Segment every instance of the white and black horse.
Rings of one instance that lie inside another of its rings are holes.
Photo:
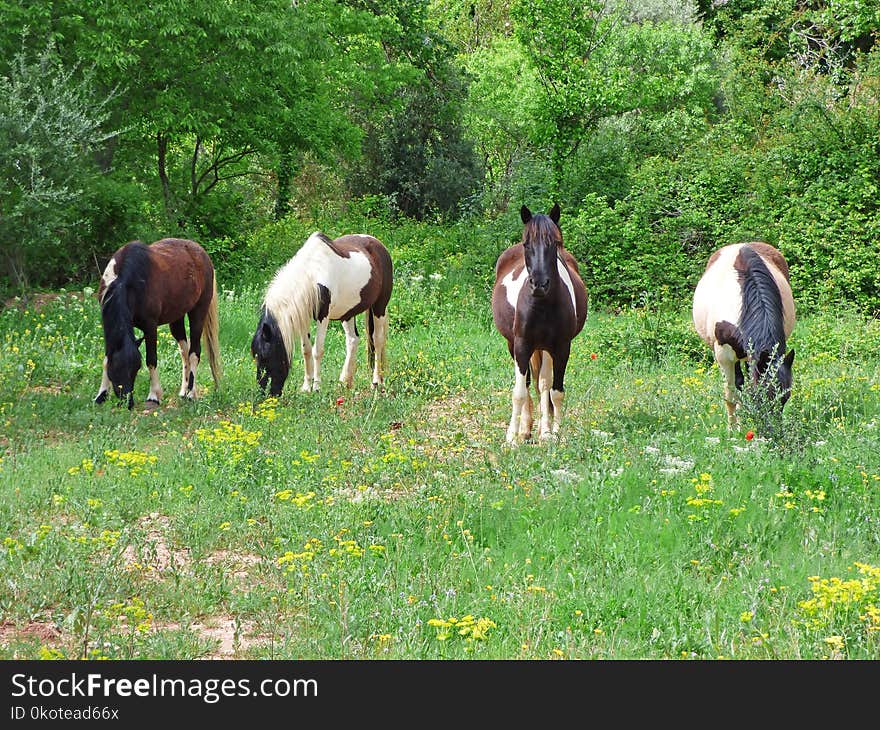
[[[494,324],[507,341],[509,352],[514,360],[515,382],[512,395],[512,412],[506,438],[510,443],[531,438],[533,411],[529,385],[534,381],[541,408],[540,438],[544,439],[558,433],[561,424],[565,376],[572,340],[583,328],[587,314],[587,290],[580,276],[578,262],[564,247],[559,223],[560,211],[557,203],[547,215],[533,215],[525,205],[520,209],[524,228],[521,242],[505,250],[496,261],[492,305]]]
[[[321,369],[326,331],[330,321],[341,321],[346,337],[346,355],[339,381],[352,388],[354,382],[359,338],[355,316],[365,312],[368,350],[374,388],[384,384],[388,325],[387,310],[393,287],[393,264],[386,247],[375,237],[363,234],[344,235],[333,240],[321,232],[313,232],[291,259],[276,273],[266,292],[259,321],[251,345],[251,352],[256,362],[258,384],[264,391],[269,384],[269,395],[279,397],[290,370],[296,339],[300,344],[305,367],[301,391],[318,391],[321,383]],[[314,345],[309,337],[312,320],[317,322]]]
[[[715,358],[724,377],[724,394],[728,415],[728,427],[732,430],[738,426],[737,408],[740,401],[739,393],[745,382],[742,365],[746,364],[752,384],[762,384],[768,403],[779,403],[780,412],[791,393],[794,350],[786,351],[787,342],[795,323],[795,305],[789,279],[788,264],[779,250],[764,242],[750,242],[724,246],[712,254],[695,290],[692,311],[694,326],[701,339],[713,349]]]

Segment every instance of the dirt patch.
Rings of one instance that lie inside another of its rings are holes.
[[[256,632],[254,621],[242,621],[230,616],[215,616],[192,622],[186,628],[200,637],[216,643],[216,649],[200,658],[206,660],[222,660],[234,658],[252,647],[259,646],[270,642],[273,637]],[[164,624],[154,623],[152,631],[178,631],[185,627],[178,623],[168,623]]]
[[[61,632],[55,625],[46,622],[32,621],[19,627],[7,621],[0,624],[0,644],[7,645],[16,640],[23,640],[36,639],[47,646],[56,646],[61,644]]]
[[[81,300],[85,298],[83,292],[37,292],[28,294],[24,297],[13,297],[6,300],[3,305],[4,309],[15,308],[24,311],[28,309],[39,312],[53,302],[62,297],[73,297]]]
[[[166,570],[179,571],[191,565],[190,551],[186,548],[177,549],[169,546],[167,537],[170,526],[170,518],[159,513],[151,513],[138,519],[138,524],[145,534],[141,544],[130,544],[124,549],[122,556],[126,569],[139,571],[159,578]]]

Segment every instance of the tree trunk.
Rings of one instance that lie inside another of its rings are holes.
[[[277,221],[281,219],[290,211],[289,201],[291,186],[295,170],[294,157],[293,151],[289,148],[285,148],[281,153],[277,173],[277,191],[274,214]]]

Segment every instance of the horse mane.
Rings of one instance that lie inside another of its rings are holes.
[[[278,270],[267,288],[263,304],[264,309],[275,317],[290,362],[293,357],[294,338],[306,335],[309,331],[317,309],[319,301],[316,275],[326,254],[326,244],[330,243],[330,238],[316,230],[306,241],[291,259]]]
[[[149,247],[141,241],[132,241],[120,249],[114,256],[119,267],[116,277],[104,291],[101,297],[101,314],[105,337],[106,348],[108,352],[118,347],[128,333],[133,336],[133,319],[131,303],[132,299],[142,298],[146,289],[149,270]]]
[[[742,312],[739,326],[745,344],[751,341],[756,355],[777,345],[776,358],[785,354],[786,342],[782,298],[777,284],[772,274],[759,254],[749,246],[743,246],[739,252],[734,265],[738,272],[742,290]]]

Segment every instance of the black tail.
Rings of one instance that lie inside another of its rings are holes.
[[[367,336],[367,346],[369,367],[372,372],[375,364],[374,319],[372,308],[368,309],[366,314]]]

